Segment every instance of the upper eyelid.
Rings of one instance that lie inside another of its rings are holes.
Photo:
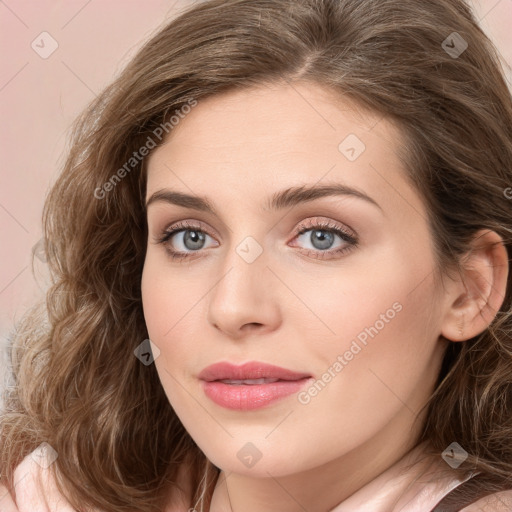
[[[309,225],[303,224],[297,229],[298,232],[311,229],[315,229],[316,227],[320,226],[320,228],[327,231],[332,230],[337,230],[349,235],[354,239],[358,239],[360,237],[357,233],[352,227],[345,223],[342,223],[330,220],[318,220],[318,216],[313,218],[310,218],[305,222]]]
[[[182,221],[177,221],[170,224],[165,228],[164,228],[163,232],[178,231],[190,229],[191,230],[201,228],[197,230],[203,231],[208,234],[213,230],[206,228],[206,224],[200,221],[195,220],[193,221],[186,220]]]

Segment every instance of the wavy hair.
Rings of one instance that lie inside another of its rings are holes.
[[[397,123],[403,134],[402,159],[408,170],[408,178],[426,203],[439,269],[458,266],[474,234],[484,227],[501,235],[511,258],[512,202],[506,191],[512,186],[512,100],[497,52],[463,0],[212,0],[196,4],[171,21],[149,40],[114,81],[88,107],[74,125],[67,160],[46,201],[43,216],[46,255],[52,279],[45,302],[27,313],[15,332],[11,351],[13,380],[6,393],[0,433],[1,480],[12,484],[14,467],[41,442],[47,442],[60,454],[52,468],[63,493],[77,509],[90,505],[108,512],[124,510],[155,512],[161,509],[170,489],[178,493],[180,468],[184,468],[192,490],[191,507],[199,500],[208,504],[219,471],[202,453],[179,421],[163,390],[154,365],[144,366],[134,355],[135,348],[148,336],[142,311],[140,286],[147,236],[144,200],[146,175],[145,160],[130,161],[158,128],[188,104],[225,91],[267,83],[309,82],[321,85]],[[471,455],[455,472],[475,468],[487,477],[486,487],[512,485],[512,277],[509,273],[505,302],[487,330],[469,341],[449,344],[419,442],[427,440],[438,455],[455,439]],[[453,55],[453,37],[468,44],[461,55]]]

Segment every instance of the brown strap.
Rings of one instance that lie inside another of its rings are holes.
[[[485,497],[500,491],[510,490],[509,485],[504,484],[502,488],[497,488],[495,483],[491,486],[487,476],[479,474],[458,486],[443,498],[430,512],[458,512],[468,505],[472,504]]]

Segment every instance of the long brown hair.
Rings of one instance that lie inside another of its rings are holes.
[[[9,388],[0,430],[0,465],[3,481],[12,483],[13,470],[23,457],[42,442],[48,442],[60,455],[53,466],[60,486],[76,508],[89,504],[106,511],[132,510],[154,512],[162,508],[165,493],[176,483],[179,468],[186,465],[193,491],[191,507],[202,493],[201,476],[210,468],[206,489],[207,504],[219,469],[209,463],[179,421],[165,395],[153,364],[145,367],[134,355],[135,348],[148,337],[142,313],[140,283],[147,237],[144,206],[145,160],[129,160],[152,138],[172,116],[191,103],[228,90],[266,83],[304,81],[320,84],[396,122],[403,132],[403,157],[412,184],[419,190],[426,204],[439,268],[456,265],[476,231],[486,227],[501,235],[511,258],[512,202],[506,191],[512,184],[512,101],[496,51],[461,0],[211,0],[195,5],[168,24],[146,43],[119,77],[96,98],[76,123],[64,169],[48,196],[44,211],[45,249],[53,280],[44,305],[29,312],[17,329],[12,349],[14,385]],[[470,455],[457,471],[475,468],[489,477],[488,485],[512,484],[512,277],[509,273],[506,300],[488,330],[473,339],[449,345],[421,437],[439,453],[456,440]]]

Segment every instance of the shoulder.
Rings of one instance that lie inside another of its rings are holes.
[[[512,489],[509,490],[498,492],[485,497],[470,505],[460,510],[460,512],[510,512],[512,509]]]
[[[36,510],[40,512],[47,512],[58,510],[63,512],[73,510],[68,502],[60,493],[56,483],[54,474],[49,465],[41,463],[40,453],[34,451],[25,457],[15,470],[14,474],[15,490],[10,492],[5,486],[0,485],[0,512],[32,512]],[[170,490],[165,512],[181,512],[188,510],[193,496],[193,489],[190,476],[190,464],[181,464],[175,482]],[[100,512],[96,510],[92,512]]]
[[[59,492],[49,460],[46,453],[38,448],[25,457],[17,467],[14,472],[14,488],[11,492],[12,499],[17,508],[13,508],[17,512],[32,512],[36,510],[39,512],[48,512],[56,510],[60,510],[65,511],[72,510],[68,502]],[[3,508],[0,507],[0,511],[4,512]]]
[[[12,495],[8,488],[0,484],[0,510],[3,512],[19,512],[19,511],[15,503]]]

